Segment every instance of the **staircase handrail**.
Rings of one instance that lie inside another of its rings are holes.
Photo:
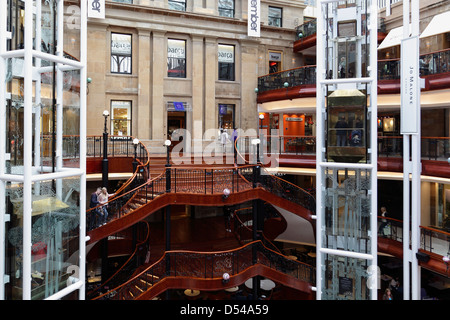
[[[193,257],[197,263],[203,256],[205,263],[208,262],[212,269],[208,271],[208,276],[205,271],[204,279],[210,279],[221,278],[226,271],[231,277],[236,275],[254,265],[252,261],[252,256],[254,252],[253,247],[263,256],[259,255],[256,263],[265,265],[276,270],[283,269],[286,275],[286,270],[292,271],[296,269],[299,271],[295,277],[291,272],[291,276],[301,281],[305,281],[313,285],[315,282],[315,267],[302,262],[290,259],[281,254],[266,247],[260,240],[256,240],[241,247],[230,250],[209,252],[202,252],[182,250],[166,251],[162,257],[156,262],[121,285],[93,299],[96,300],[108,296],[112,296],[115,291],[116,294],[112,297],[113,299],[126,298],[122,293],[126,289],[136,286],[136,282],[146,279],[147,285],[144,289],[140,289],[141,293],[147,291],[155,284],[164,278],[169,277],[175,277],[179,276],[192,278],[193,282],[199,276],[176,273],[186,271],[174,269],[172,263],[176,263],[177,256],[188,257]],[[228,266],[220,263],[215,265],[218,267],[214,270],[214,265],[211,261],[216,257],[221,258],[240,253],[241,252],[247,252],[250,257],[246,257],[248,264],[244,263],[241,259],[236,265]],[[188,265],[185,259],[183,259],[184,265]],[[168,262],[172,265],[167,270]]]
[[[146,237],[143,240],[136,244],[135,248],[133,252],[129,257],[112,275],[106,280],[96,288],[88,292],[86,295],[89,296],[93,294],[104,287],[107,284],[114,278],[115,278],[124,267],[128,265],[128,264],[136,255],[140,246],[148,241],[150,234],[150,227],[148,222],[146,221],[139,221],[144,223],[147,229]]]

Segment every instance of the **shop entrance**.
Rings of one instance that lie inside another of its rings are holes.
[[[172,141],[172,148],[180,143],[183,143],[184,139],[184,130],[181,129],[186,129],[186,111],[168,111],[167,120],[167,135],[168,139]]]
[[[269,73],[276,73],[281,71],[281,67],[282,53],[280,52],[273,51],[269,51]]]

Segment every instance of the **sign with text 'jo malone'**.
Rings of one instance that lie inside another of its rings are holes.
[[[408,38],[402,40],[401,45],[401,134],[417,134],[420,130],[419,126],[420,108],[420,95],[419,72],[419,46],[418,44],[419,38],[416,36]]]

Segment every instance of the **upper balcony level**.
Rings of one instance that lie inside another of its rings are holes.
[[[283,71],[262,76],[258,78],[258,93],[257,102],[260,103],[298,98],[312,97],[316,97],[316,65],[311,65]],[[421,91],[440,90],[450,88],[450,49],[447,49],[420,56],[420,77],[424,79],[424,86]],[[400,94],[400,59],[388,59],[386,60],[378,60],[378,94]]]
[[[311,19],[313,20],[308,21],[303,24],[296,27],[296,32],[294,46],[293,48],[294,52],[302,52],[306,50],[308,52],[316,46],[316,19]],[[378,29],[378,43],[381,43],[386,36],[387,35],[384,20],[383,18],[379,18]]]

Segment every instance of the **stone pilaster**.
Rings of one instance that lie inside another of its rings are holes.
[[[204,77],[205,71],[203,61],[204,63],[204,44],[203,37],[197,36],[192,36],[192,57],[194,57],[192,63],[192,119],[193,123],[191,135],[193,140],[193,149],[194,153],[201,152],[201,143],[204,131],[204,123],[203,114],[205,109],[204,98]]]
[[[204,92],[205,92],[204,111],[204,130],[212,129],[218,127],[217,110],[215,99],[215,89],[218,71],[217,58],[217,42],[216,38],[205,38],[205,57],[204,61],[205,69],[205,78],[204,83],[205,87]]]
[[[152,126],[150,106],[150,91],[151,93],[150,74],[151,67],[150,62],[151,55],[150,30],[138,30],[138,59],[139,63],[137,64],[138,80],[138,89],[137,108],[134,108],[133,115],[137,127],[133,134],[139,139],[144,141],[150,139]]]
[[[259,58],[258,51],[258,41],[242,41],[241,44],[241,80],[241,116],[240,123],[241,129],[246,130],[258,127],[258,113],[257,109],[255,88],[257,87],[258,78],[253,76],[250,77],[246,75],[257,75],[258,73],[257,67]]]
[[[152,111],[151,112],[153,125],[151,131],[152,133],[151,140],[159,140],[162,142],[166,139],[167,127],[167,111],[164,102],[164,80],[167,67],[166,54],[165,50],[166,46],[165,39],[165,32],[154,32],[152,34],[152,42],[153,46],[152,55],[152,69],[151,78],[152,84],[151,107]]]

